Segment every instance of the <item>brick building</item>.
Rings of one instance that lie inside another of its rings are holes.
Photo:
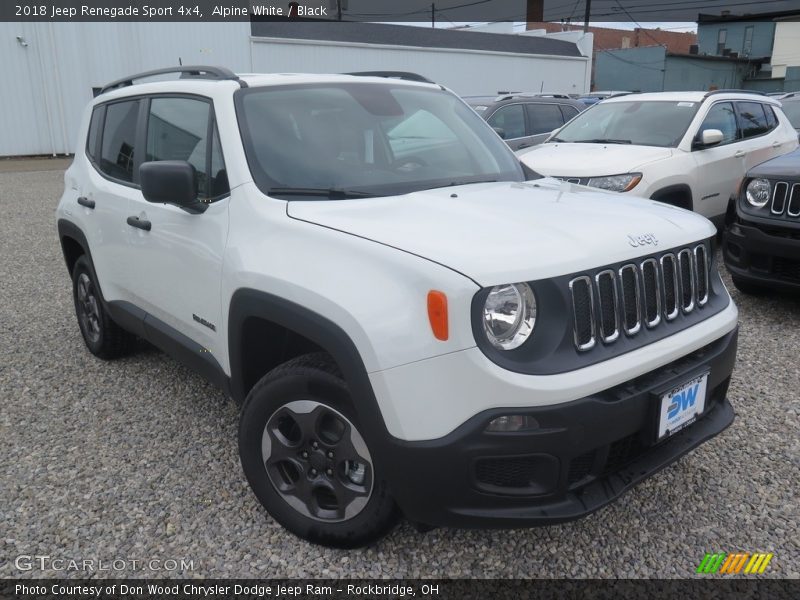
[[[697,44],[697,34],[688,32],[675,32],[658,29],[638,28],[627,30],[590,26],[589,31],[594,35],[594,52],[612,49],[641,47],[646,46],[665,46],[668,52],[679,54],[690,54],[690,47]],[[543,29],[550,33],[562,31],[583,31],[583,26],[544,22],[527,22],[527,29]]]
[[[661,46],[666,48],[666,52],[678,54],[690,54],[690,47],[697,44],[697,34],[688,32],[675,32],[658,29],[636,28],[632,30],[624,30],[611,28],[590,26],[588,31],[593,34],[594,44],[593,48],[592,77],[591,90],[599,89],[596,87],[595,66],[599,52],[614,49],[648,47],[656,47]],[[529,22],[527,24],[527,30],[544,30],[548,33],[552,33],[564,31],[583,31],[583,26],[548,22]]]

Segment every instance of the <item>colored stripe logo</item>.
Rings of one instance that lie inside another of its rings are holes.
[[[703,559],[695,571],[699,574],[713,574],[717,573],[722,574],[763,574],[773,557],[772,553],[746,553],[716,553],[712,554],[706,553]]]

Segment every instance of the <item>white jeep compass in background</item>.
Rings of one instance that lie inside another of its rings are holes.
[[[798,135],[781,109],[779,102],[761,94],[720,90],[711,92],[669,92],[626,95],[605,100],[579,115],[551,136],[547,143],[520,154],[521,161],[538,173],[585,185],[657,200],[698,212],[721,226],[730,200],[737,195],[741,181],[749,169],[773,157],[790,152],[798,146]]]
[[[736,354],[737,310],[718,276],[711,243],[716,230],[705,218],[673,207],[576,187],[527,172],[490,126],[450,91],[412,75],[237,75],[216,67],[182,67],[180,80],[134,84],[153,71],[107,85],[88,107],[57,215],[59,237],[72,283],[78,323],[88,350],[106,360],[132,350],[135,337],[144,338],[197,370],[241,404],[239,447],[243,470],[258,500],[281,525],[310,541],[344,548],[365,544],[385,534],[402,514],[417,526],[527,526],[575,519],[596,510],[727,427],[735,416],[726,394]]]

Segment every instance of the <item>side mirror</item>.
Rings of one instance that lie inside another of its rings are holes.
[[[706,129],[701,134],[697,144],[701,148],[706,148],[720,144],[724,139],[724,135],[722,131],[717,129]]]
[[[492,127],[492,128],[502,139],[506,139],[506,134],[504,129],[499,127]]]
[[[196,171],[193,165],[185,161],[155,161],[142,163],[139,171],[142,194],[148,202],[172,204],[194,214],[205,212],[207,205],[198,199],[198,180]]]

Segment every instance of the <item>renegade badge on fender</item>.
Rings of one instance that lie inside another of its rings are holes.
[[[679,208],[539,177],[525,168],[485,121],[450,91],[413,74],[327,75],[237,75],[218,67],[180,67],[180,80],[134,83],[158,72],[128,77],[105,87],[86,110],[80,141],[58,209],[58,232],[72,282],[78,323],[89,351],[106,360],[126,353],[138,335],[190,365],[241,403],[239,445],[242,468],[257,498],[279,523],[302,538],[330,546],[355,547],[386,534],[402,514],[416,525],[514,527],[555,523],[589,514],[728,427],[735,415],[726,395],[736,354],[737,310],[718,276],[712,244],[716,229],[705,218]]]

